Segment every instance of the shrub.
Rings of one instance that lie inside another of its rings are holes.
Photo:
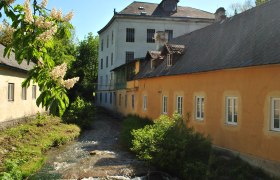
[[[133,137],[131,133],[134,130],[140,129],[148,125],[153,123],[150,119],[146,118],[142,118],[136,115],[130,115],[123,120],[121,129],[120,138],[122,145],[128,149],[132,148],[132,141]]]
[[[77,98],[74,102],[70,104],[69,108],[68,108],[63,116],[63,118],[64,122],[78,125],[81,129],[86,130],[84,129],[89,129],[91,128],[91,124],[94,118],[95,111],[95,107],[89,102],[84,101],[82,98],[78,97]]]
[[[157,166],[169,172],[178,174],[181,178],[188,179],[201,179],[206,176],[207,169],[208,165],[208,161],[211,151],[211,144],[210,139],[205,137],[201,134],[196,132],[191,128],[187,128],[182,119],[181,116],[175,114],[172,119],[166,116],[162,116],[158,119],[157,119],[153,125],[148,125],[141,129],[135,130],[132,133],[134,139],[132,140],[133,147],[130,149],[135,152],[140,159],[148,161]]]

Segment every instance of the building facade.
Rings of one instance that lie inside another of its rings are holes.
[[[99,31],[100,46],[99,53],[98,89],[96,97],[99,105],[112,109],[115,109],[116,101],[116,90],[124,87],[124,82],[118,82],[116,75],[112,70],[136,59],[143,57],[148,50],[156,49],[158,45],[155,41],[154,34],[159,31],[165,32],[168,40],[204,27],[214,22],[214,15],[210,13],[203,11],[187,7],[183,7],[177,6],[178,0],[164,0],[159,4],[140,2],[133,2],[123,10],[120,12],[115,12],[113,17],[109,23],[104,28]],[[122,75],[126,78],[126,74]]]
[[[280,40],[280,16],[279,11],[280,1],[272,0],[267,3],[230,18],[221,20],[207,27],[173,39],[159,51],[149,51],[145,59],[135,62],[135,75],[133,80],[127,82],[125,88],[117,91],[117,111],[123,114],[136,114],[156,120],[162,113],[171,116],[175,111],[183,116],[188,126],[192,126],[198,131],[210,136],[214,146],[237,153],[244,159],[270,172],[279,176],[280,160],[280,85],[279,81],[280,73]]]
[[[0,62],[0,115],[1,113],[0,120],[0,128],[5,122],[6,124],[12,121],[24,118],[30,116],[34,115],[38,112],[44,112],[44,110],[36,105],[36,99],[39,95],[39,89],[36,84],[32,84],[27,88],[22,87],[22,82],[26,79],[27,75],[27,71],[31,69],[34,64],[28,65],[24,60],[21,65],[18,64],[13,53],[12,52],[9,59],[3,57],[4,51],[4,46],[0,45],[0,55],[1,53]]]

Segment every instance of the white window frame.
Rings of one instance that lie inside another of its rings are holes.
[[[195,110],[196,115],[196,119],[201,121],[204,120],[204,113],[205,115],[204,110],[204,106],[205,98],[202,96],[196,96],[195,100],[195,104],[196,112]]]
[[[176,101],[176,110],[178,114],[182,115],[183,113],[183,96],[177,96]]]
[[[32,87],[32,99],[36,99],[36,98],[37,94],[36,96],[37,87],[38,86],[34,85]]]
[[[23,100],[27,100],[27,88],[26,87],[22,87],[22,97],[21,95],[22,99]]]
[[[226,123],[232,125],[237,125],[238,123],[238,98],[234,96],[227,96],[226,99]],[[231,116],[231,122],[228,117],[229,108],[231,108],[231,110],[233,113]],[[235,121],[234,118],[235,120],[235,113],[237,117],[236,123]],[[233,105],[236,105],[236,108],[234,108],[235,106]],[[230,103],[229,101],[230,99]]]
[[[168,105],[168,97],[167,96],[163,96],[162,101],[162,112],[163,114],[167,114],[168,112],[168,107],[167,109]]]
[[[145,94],[143,97],[143,110],[146,111],[147,109],[147,96]]]
[[[15,84],[13,83],[8,83],[8,101],[14,101]]]
[[[280,125],[279,128],[275,128],[274,126],[275,116],[275,110],[279,111],[279,116],[278,118],[280,122],[280,106],[279,109],[275,109],[274,102],[276,101],[280,101],[280,98],[271,98],[271,129],[272,131],[276,131],[280,132]]]
[[[167,54],[167,66],[172,66],[172,54]]]

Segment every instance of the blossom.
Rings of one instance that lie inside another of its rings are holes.
[[[57,31],[57,27],[56,25],[52,27],[48,30],[39,35],[36,39],[42,41],[46,41],[50,40]]]
[[[48,2],[48,0],[42,0],[41,4],[39,5],[43,8],[45,8]]]
[[[24,5],[24,10],[25,14],[24,21],[30,24],[33,23],[34,19],[33,18],[32,12],[30,6],[30,0],[25,0]]]
[[[74,14],[72,10],[71,12],[70,12],[63,17],[63,20],[66,22],[68,22],[73,18]]]
[[[35,19],[35,25],[40,28],[48,29],[52,27],[53,26],[53,22],[47,21],[44,17],[40,16],[39,18]]]
[[[62,19],[62,10],[60,9],[61,10],[56,10],[56,8],[53,8],[51,11],[50,16],[55,19],[61,21]]]
[[[52,79],[54,80],[63,79],[64,75],[65,76],[67,69],[67,65],[68,64],[64,63],[60,65],[53,68],[53,69],[50,73]]]
[[[66,80],[63,81],[63,86],[67,89],[71,89],[75,84],[75,83],[79,81],[79,77],[74,77],[74,78]]]

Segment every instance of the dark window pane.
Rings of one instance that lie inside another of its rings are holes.
[[[127,28],[126,31],[126,42],[134,42],[135,40],[135,29],[133,28]]]
[[[155,41],[154,37],[155,31],[155,29],[147,29],[147,43],[154,43]]]

